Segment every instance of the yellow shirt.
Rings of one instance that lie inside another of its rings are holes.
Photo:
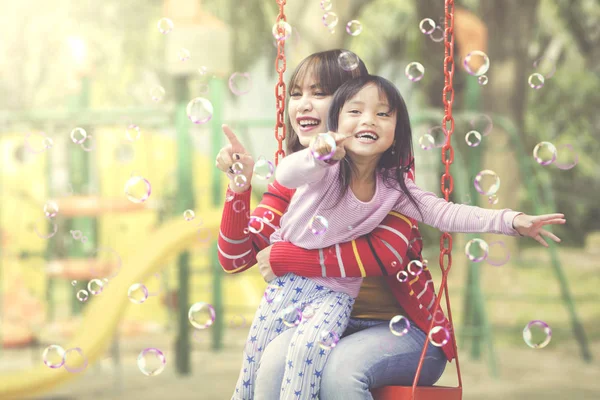
[[[362,319],[379,319],[388,320],[395,316],[400,314],[406,316],[403,308],[399,305],[388,284],[385,277],[365,277],[362,284],[359,294],[355,301],[351,317]]]

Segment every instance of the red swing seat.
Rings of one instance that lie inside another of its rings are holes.
[[[417,386],[415,390],[413,400],[462,400],[462,387],[432,386]],[[413,392],[413,386],[388,386],[383,388],[372,389],[371,392],[375,400],[400,400],[411,399]]]

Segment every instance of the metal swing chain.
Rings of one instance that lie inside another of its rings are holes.
[[[453,189],[453,178],[450,171],[450,166],[454,160],[454,150],[452,146],[451,138],[454,131],[454,119],[452,113],[452,108],[454,96],[453,79],[455,65],[454,64],[454,0],[445,0],[445,22],[444,43],[445,47],[444,68],[445,82],[442,97],[445,112],[442,122],[442,126],[446,139],[444,146],[442,148],[442,161],[445,166],[445,170],[441,180],[441,190],[446,201],[449,201],[449,197]],[[444,232],[440,240],[440,266],[443,271],[451,269],[452,259],[451,253],[452,249],[452,237],[449,233]],[[445,261],[447,261],[447,265],[444,269]]]
[[[275,137],[278,143],[278,148],[275,153],[275,164],[277,167],[280,156],[284,157],[285,153],[283,149],[283,142],[286,137],[286,127],[284,117],[286,90],[286,86],[283,77],[283,75],[286,69],[286,59],[284,49],[285,43],[285,39],[277,40],[277,55],[275,63],[276,70],[278,73],[278,81],[275,87],[276,106],[277,108],[276,114]],[[285,37],[285,28],[281,22],[286,22],[286,18],[284,8],[287,0],[277,0],[277,4],[279,5],[279,13],[276,21],[279,39]]]

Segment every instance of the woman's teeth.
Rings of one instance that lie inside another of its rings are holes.
[[[303,120],[299,122],[299,125],[302,127],[314,126],[319,125],[320,122],[315,120]]]

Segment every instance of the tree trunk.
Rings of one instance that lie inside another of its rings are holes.
[[[523,133],[526,102],[528,91],[527,77],[531,70],[531,63],[528,57],[527,48],[532,39],[536,19],[539,0],[522,1],[518,0],[505,0],[501,2],[490,0],[482,0],[480,17],[487,23],[489,36],[488,53],[490,60],[490,68],[487,74],[489,82],[483,91],[485,111],[492,114],[498,114],[508,118],[515,124],[519,133]],[[485,138],[487,145],[483,163],[484,168],[495,171],[501,179],[501,185],[498,193],[499,203],[493,208],[510,208],[515,210],[519,208],[519,192],[521,182],[516,155],[509,144],[509,136],[499,126],[495,126],[490,135]],[[504,238],[507,249],[513,256],[518,249],[515,238]]]

